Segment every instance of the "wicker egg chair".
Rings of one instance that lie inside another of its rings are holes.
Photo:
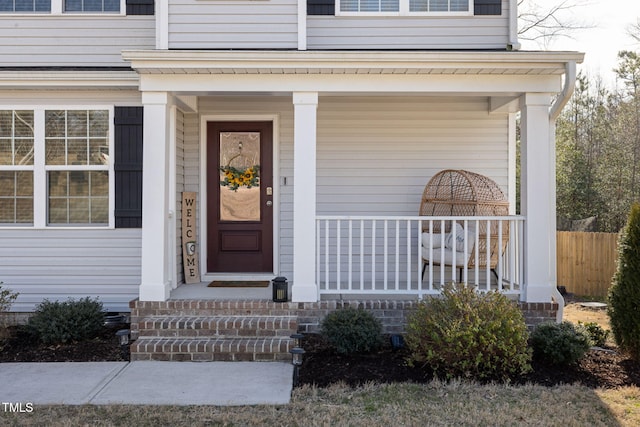
[[[453,170],[449,169],[440,172],[433,176],[424,189],[419,212],[420,216],[508,216],[508,202],[505,195],[496,182],[485,176],[464,170]],[[502,228],[502,233],[500,237],[498,221],[491,221],[489,233],[487,221],[480,221],[477,241],[475,241],[468,260],[468,268],[476,267],[476,259],[475,252],[478,251],[478,268],[486,268],[489,259],[489,267],[494,273],[498,263],[499,254],[503,254],[509,238],[509,221],[503,221]],[[452,221],[445,221],[445,230],[441,230],[441,221],[434,221],[431,229],[435,233],[450,233]],[[424,222],[423,227],[423,232],[429,232],[429,222]],[[490,257],[487,257],[487,240],[490,244]],[[431,260],[437,266],[438,260]],[[458,221],[461,225],[464,221]],[[501,245],[497,244],[501,239]]]

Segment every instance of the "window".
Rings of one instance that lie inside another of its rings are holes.
[[[7,224],[33,224],[33,192],[34,116],[33,111],[20,111],[6,110],[0,112],[0,223]]]
[[[111,131],[112,113],[110,109],[36,109],[32,110],[0,110],[0,225],[69,226],[108,226],[111,221],[110,209],[112,180]]]
[[[51,0],[0,0],[0,12],[51,12]]]
[[[436,14],[443,14],[448,15],[453,14],[472,15],[472,5],[471,0],[339,0],[339,14],[365,14],[369,13],[376,14],[398,15],[421,14],[427,15]]]
[[[120,0],[65,0],[64,5],[64,12],[120,12]]]
[[[109,189],[108,168],[109,161],[108,148],[109,112],[105,110],[74,111],[56,110],[46,110],[45,115],[45,161],[47,174],[48,224],[108,224]]]
[[[410,0],[409,7],[410,12],[469,12],[469,0]]]

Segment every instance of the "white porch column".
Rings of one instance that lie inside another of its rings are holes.
[[[144,108],[143,174],[142,229],[142,258],[141,281],[139,296],[141,301],[164,301],[168,299],[171,286],[169,275],[169,255],[170,248],[169,221],[169,176],[170,118],[169,95],[165,92],[143,92],[142,97]]]
[[[294,154],[293,241],[293,270],[292,301],[297,302],[314,302],[318,300],[318,290],[316,282],[316,237],[315,233],[316,203],[316,115],[318,100],[318,92],[300,92],[293,93],[294,115]]]
[[[522,296],[525,302],[549,302],[556,282],[555,273],[556,234],[555,227],[555,165],[554,161],[555,137],[551,137],[551,128],[549,110],[551,99],[550,94],[527,93],[521,98],[521,117],[521,209],[526,218],[524,234],[524,282],[526,287]]]

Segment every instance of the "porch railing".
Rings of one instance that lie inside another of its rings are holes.
[[[445,283],[460,282],[473,284],[481,290],[497,289],[505,293],[520,294],[523,281],[523,235],[524,217],[516,216],[491,217],[347,216],[317,216],[316,221],[317,284],[320,294],[416,294],[420,296],[439,293]]]

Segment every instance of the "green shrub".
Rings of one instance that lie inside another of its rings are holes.
[[[473,287],[462,284],[445,286],[441,298],[434,298],[419,305],[416,311],[408,320],[406,343],[410,353],[408,362],[412,365],[419,364],[432,368],[437,375],[443,375],[447,378],[464,377],[480,380],[495,379],[508,379],[528,372],[531,368],[530,364],[531,354],[527,344],[528,332],[522,312],[504,295],[495,291],[480,293]]]
[[[73,341],[80,341],[96,337],[104,328],[104,315],[102,303],[87,297],[79,300],[70,299],[64,302],[51,302],[47,300],[38,305],[34,314],[28,321],[28,329],[37,339],[46,344],[66,343]]]
[[[6,319],[4,315],[9,309],[19,294],[8,289],[2,289],[2,282],[0,282],[0,351],[3,347],[2,341],[8,337],[9,333],[7,327],[7,323]]]
[[[640,361],[640,204],[636,203],[632,206],[626,225],[622,231],[618,246],[618,255],[617,268],[613,278],[612,285],[609,290],[607,309],[614,338],[621,350],[627,352],[635,361]]]
[[[571,322],[565,321],[561,323],[546,322],[537,326],[531,335],[530,343],[533,350],[533,354],[535,359],[554,365],[569,365],[577,363],[585,354],[589,349],[592,344],[588,334],[584,328],[576,328]]]
[[[0,314],[7,312],[12,304],[19,294],[8,289],[2,289],[3,282],[0,282]]]
[[[373,351],[380,347],[382,340],[382,327],[381,322],[377,319],[368,311],[361,309],[347,308],[334,311],[326,316],[321,325],[321,333],[331,346],[339,353],[343,354],[360,353]]]
[[[609,331],[602,328],[599,324],[595,322],[591,322],[583,323],[579,321],[578,326],[584,329],[587,333],[591,341],[592,345],[601,347],[605,345],[607,340],[609,336]]]

